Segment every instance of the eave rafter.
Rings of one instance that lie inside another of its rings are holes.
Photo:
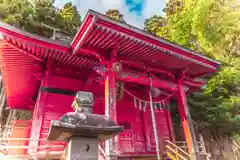
[[[35,59],[36,60],[41,61],[39,62],[44,62],[42,59],[30,53],[24,49],[19,47],[17,47],[11,43],[9,42],[8,41],[8,45],[17,50],[27,55],[28,56],[29,56]]]
[[[186,60],[196,64],[215,70],[212,72],[216,71],[217,67],[221,64],[218,62],[213,60],[188,49],[186,49],[173,43],[169,42],[165,40],[146,33],[139,29],[126,24],[124,24],[114,21],[114,22],[106,17],[93,11],[91,11],[94,15],[98,15],[98,18],[96,23],[97,27],[99,27],[105,30],[121,34],[121,36],[129,37],[137,43],[143,43],[149,46],[151,46],[158,50],[162,53],[167,54],[169,54],[179,58],[180,59]]]

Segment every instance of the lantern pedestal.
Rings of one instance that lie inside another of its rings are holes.
[[[66,148],[65,150],[64,157],[61,159],[68,160],[96,160],[98,156],[98,145],[99,141],[97,139],[93,138],[89,138],[73,137],[68,143]]]

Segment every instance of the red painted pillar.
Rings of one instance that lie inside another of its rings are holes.
[[[116,110],[116,75],[114,71],[112,69],[113,64],[116,60],[117,53],[115,49],[114,51],[110,53],[109,58],[106,65],[107,71],[107,73],[105,79],[105,114],[106,116],[111,118],[113,121],[117,123]],[[108,157],[108,159],[116,159],[117,157],[116,151],[117,147],[117,137],[113,137],[113,138],[105,142],[105,150],[106,154]]]
[[[194,130],[192,125],[190,116],[189,111],[187,104],[186,97],[184,89],[183,80],[183,78],[180,78],[177,80],[178,84],[178,90],[177,94],[178,104],[179,113],[181,118],[181,121],[184,132],[186,142],[187,144],[189,154],[190,152],[191,158],[192,159],[196,159],[198,160],[198,154],[196,157],[196,155],[198,152],[198,147]]]
[[[31,139],[39,139],[43,123],[43,118],[44,120],[43,114],[44,108],[44,104],[46,97],[46,95],[42,94],[40,89],[39,88],[38,96],[34,109],[32,119],[32,126],[30,136]],[[46,87],[47,85],[47,80],[48,78],[51,74],[50,70],[52,66],[53,62],[52,60],[49,60],[47,64],[47,65],[43,79],[41,81],[41,86],[45,85]],[[32,153],[37,151],[39,149],[37,149],[39,145],[39,141],[31,141],[30,140],[29,145],[28,153]]]

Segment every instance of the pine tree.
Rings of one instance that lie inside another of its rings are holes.
[[[27,0],[2,0],[0,3],[0,18],[5,22],[32,33],[34,33],[48,37],[52,37],[53,31],[43,25],[47,25],[52,27],[57,28],[72,35],[74,35],[81,23],[80,16],[75,5],[74,7],[71,2],[66,3],[62,9],[58,9],[54,7],[54,0],[37,0],[33,1]]]

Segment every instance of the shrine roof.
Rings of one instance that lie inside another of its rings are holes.
[[[90,10],[87,14],[79,30],[71,43],[58,40],[54,40],[26,32],[10,25],[0,22],[0,30],[3,39],[0,46],[1,68],[6,95],[9,106],[13,108],[27,108],[29,101],[32,97],[36,97],[40,84],[36,77],[36,74],[43,73],[46,66],[46,62],[53,59],[59,65],[73,68],[77,70],[92,71],[94,67],[101,64],[101,56],[107,51],[116,49],[120,59],[128,59],[155,67],[163,69],[170,73],[174,74],[178,71],[188,67],[187,75],[194,78],[210,74],[211,75],[217,71],[220,66],[220,63],[212,59],[188,49],[182,47],[178,45],[152,35],[142,30],[124,23],[116,21],[94,11]]]
[[[98,29],[103,32],[101,32],[97,34],[101,34],[104,32],[108,34],[110,32],[117,32],[121,35],[119,36],[122,37],[127,36],[128,37],[137,43],[142,43],[140,42],[146,43],[152,47],[155,48],[162,47],[165,49],[169,49],[170,46],[174,50],[180,54],[184,55],[201,60],[207,63],[208,61],[212,62],[215,66],[220,67],[221,63],[213,59],[206,56],[202,53],[198,53],[188,48],[181,46],[177,44],[164,39],[153,35],[143,30],[123,22],[117,21],[106,16],[102,14],[92,10],[90,10],[85,18],[85,21],[88,17],[89,16],[94,15],[95,18],[94,23],[96,27],[96,29]],[[78,34],[81,34],[81,29],[83,29],[83,26],[79,31],[72,44],[74,45],[75,42],[78,36]]]

